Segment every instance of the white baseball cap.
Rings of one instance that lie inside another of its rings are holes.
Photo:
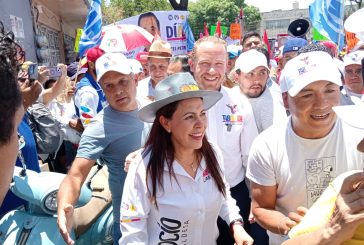
[[[286,65],[282,72],[281,76],[280,81],[281,92],[288,92],[290,96],[294,97],[305,87],[313,82],[322,80],[329,81],[340,86],[342,85],[341,79],[341,75],[337,66],[332,57],[328,53],[321,51],[314,51],[312,52],[303,53],[290,60]]]
[[[364,20],[364,9],[359,9],[348,17],[345,22],[344,25],[345,30],[356,34],[360,33],[359,34],[364,32],[364,28],[363,24]]]
[[[142,72],[143,72],[143,68],[141,63],[138,60],[134,59],[128,59],[130,65],[132,70],[133,74],[138,74]]]
[[[356,50],[358,51],[351,52],[344,56],[344,60],[343,58],[344,63],[344,67],[348,66],[349,65],[358,64],[356,65],[361,65],[361,61],[364,57],[364,51],[362,50]]]
[[[127,58],[121,53],[105,53],[105,54],[98,58],[96,62],[96,66],[97,82],[98,80],[99,82],[103,75],[109,71],[113,71],[118,72],[124,74],[130,74],[132,71],[131,66]]]
[[[267,60],[266,56],[262,53],[254,49],[251,49],[241,54],[236,61],[234,70],[240,69],[239,70],[244,73],[248,73],[252,71],[254,69],[258,67],[262,66],[268,69],[269,69]]]
[[[364,50],[364,41],[360,40],[359,40],[355,46],[353,46],[355,47],[351,49],[350,52],[353,52],[359,50]]]

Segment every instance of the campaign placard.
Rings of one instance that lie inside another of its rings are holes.
[[[138,25],[149,31],[153,36],[156,32],[160,36],[162,40],[168,41],[171,45],[173,55],[187,54],[187,44],[186,37],[183,31],[183,25],[188,17],[189,11],[153,11],[146,14],[146,13],[128,18],[118,21],[117,24],[129,24]],[[130,51],[124,54],[129,58],[134,58],[138,52],[145,49],[142,47],[137,49]]]

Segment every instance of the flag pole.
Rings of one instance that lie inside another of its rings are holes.
[[[239,18],[240,22],[239,20],[240,24],[240,30],[241,40],[240,40],[241,42],[244,36],[245,31],[244,24],[244,18],[243,7],[240,8]]]
[[[343,37],[344,39],[344,35],[341,34],[344,32],[344,21],[345,5],[345,0],[341,0],[341,5],[342,7],[340,13],[340,31],[338,33],[338,43],[337,52],[337,56],[339,55],[341,40]]]

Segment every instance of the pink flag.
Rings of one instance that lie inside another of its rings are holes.
[[[204,36],[209,36],[209,34],[206,22],[204,22]]]

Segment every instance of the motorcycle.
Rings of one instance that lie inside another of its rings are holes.
[[[0,244],[14,244],[23,245],[27,244],[31,245],[36,244],[52,244],[56,245],[65,244],[57,225],[57,193],[60,185],[66,174],[51,172],[44,172],[38,173],[27,169],[22,159],[21,154],[19,154],[23,167],[15,167],[13,178],[10,189],[14,194],[28,202],[28,205],[22,209],[18,209],[11,211],[4,215],[0,221]],[[111,201],[111,195],[107,185],[107,175],[107,171],[99,171],[104,167],[99,161],[93,168],[88,179],[82,187],[80,192],[80,196],[74,211],[74,224],[71,233],[71,238],[78,244],[113,244],[112,236],[113,220]],[[101,186],[94,185],[98,180]]]

